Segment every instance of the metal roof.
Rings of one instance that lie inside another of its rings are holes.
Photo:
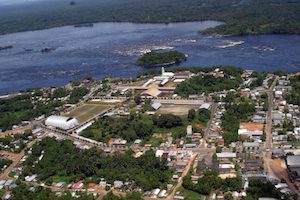
[[[286,161],[288,166],[299,166],[300,168],[300,155],[293,155],[293,156],[291,155],[289,156],[287,156]]]
[[[151,105],[153,109],[158,110],[161,106],[162,104],[158,102],[156,102]]]
[[[218,158],[236,158],[236,153],[228,152],[221,152],[223,153],[218,153],[216,154]]]

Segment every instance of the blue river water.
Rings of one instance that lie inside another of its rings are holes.
[[[220,24],[220,22],[212,21],[205,21],[201,22],[176,23],[168,24],[145,24],[123,23],[98,23],[91,27],[74,28],[73,26],[68,26],[43,30],[15,33],[0,36],[0,46],[13,45],[13,48],[0,51],[0,95],[28,88],[55,86],[63,85],[72,80],[86,76],[92,76],[96,78],[102,78],[106,76],[123,77],[134,77],[139,73],[150,69],[134,65],[135,60],[142,54],[150,50],[179,50],[188,55],[187,61],[180,64],[182,66],[234,65],[259,71],[273,71],[277,70],[296,71],[300,69],[300,35],[272,35],[229,37],[205,36],[198,33],[199,30],[203,30]],[[45,53],[40,51],[45,48],[52,48],[55,50]]]

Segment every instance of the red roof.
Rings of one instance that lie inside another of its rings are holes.
[[[82,187],[83,181],[78,181],[77,183],[73,184],[72,188],[75,189],[80,189],[78,188]]]

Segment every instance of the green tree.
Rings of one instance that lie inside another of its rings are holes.
[[[141,98],[140,94],[138,94],[134,96],[134,100],[137,105],[139,105],[141,102]]]
[[[194,109],[190,109],[188,112],[188,120],[190,121],[194,120],[196,115],[196,111]]]

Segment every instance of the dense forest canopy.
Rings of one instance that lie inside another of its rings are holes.
[[[168,65],[178,63],[179,63],[187,58],[186,57],[185,54],[178,51],[172,51],[168,52],[153,52],[147,53],[140,57],[135,63],[137,65],[150,67],[153,66],[164,65]]]
[[[40,142],[33,145],[32,153],[25,162],[25,166],[23,172],[23,176],[38,174],[38,179],[50,183],[55,179],[64,180],[68,182],[75,182],[81,180],[88,180],[91,182],[99,183],[100,178],[105,178],[110,184],[117,180],[126,181],[133,181],[144,190],[154,189],[167,183],[171,177],[172,171],[167,168],[167,161],[156,158],[153,151],[148,151],[139,158],[135,158],[128,152],[124,155],[105,156],[102,151],[94,148],[87,150],[80,150],[69,140],[60,141],[47,137]],[[36,164],[33,165],[44,151],[44,158]]]
[[[34,3],[22,6],[0,7],[0,34],[36,29],[41,29],[66,25],[78,24],[92,22],[131,22],[154,23],[184,22],[189,21],[212,20],[219,20],[227,23],[215,28],[208,29],[205,33],[238,35],[272,33],[300,33],[300,0],[239,0],[172,0],[113,0],[109,1],[105,0],[98,1],[88,0],[77,0],[72,4],[68,1],[50,1]]]
[[[237,89],[242,82],[240,75],[243,71],[239,68],[233,67],[221,67],[218,69],[224,72],[224,77],[215,77],[212,75],[199,75],[192,77],[192,78],[181,83],[176,87],[175,92],[176,93],[184,97],[188,97],[190,95],[206,93],[206,94],[220,91],[233,89]]]

